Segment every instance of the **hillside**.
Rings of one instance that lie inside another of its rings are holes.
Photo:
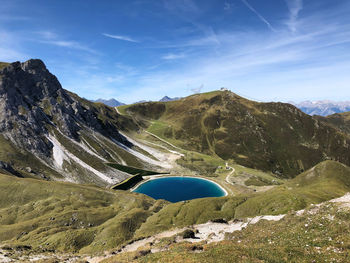
[[[10,64],[5,62],[0,62],[0,69],[2,69],[8,66]]]
[[[328,117],[316,116],[314,117],[328,124],[333,127],[338,129],[345,133],[349,134],[350,136],[350,112],[346,112],[342,113],[339,113],[327,116]]]
[[[35,255],[44,253],[48,256],[57,257],[62,253],[66,259],[75,256],[80,257],[84,254],[97,254],[109,249],[110,253],[118,254],[118,260],[108,262],[122,262],[119,257],[124,255],[117,251],[132,240],[138,240],[163,231],[204,223],[216,219],[235,220],[232,222],[245,222],[247,217],[253,217],[259,215],[280,215],[306,208],[311,204],[315,204],[339,197],[350,191],[350,168],[337,162],[326,161],[307,171],[286,183],[268,191],[251,195],[240,195],[235,197],[211,198],[193,200],[171,204],[160,200],[156,201],[143,195],[121,191],[108,190],[92,186],[58,182],[47,182],[42,180],[22,178],[17,178],[13,176],[0,175],[0,250],[6,248],[14,257],[25,249],[27,254]],[[310,217],[305,214],[301,221],[297,218],[284,219],[280,222],[274,223],[262,222],[245,230],[242,234],[235,232],[225,234],[223,244],[238,234],[239,238],[244,241],[244,246],[248,246],[249,242],[258,244],[259,240],[251,237],[255,230],[262,237],[269,233],[269,238],[281,242],[286,245],[290,242],[296,242],[292,234],[301,229],[298,222],[310,222]],[[162,243],[152,245],[157,246],[165,245],[166,257],[177,251],[182,251],[184,257],[192,256],[181,249],[186,243],[173,244],[172,238],[168,238]],[[140,259],[149,260],[161,256],[156,253]],[[266,226],[274,231],[266,233]],[[288,232],[287,230],[290,225],[296,226]],[[332,229],[328,230],[327,235],[333,235]],[[167,252],[172,246],[176,249]],[[285,233],[281,239],[280,231]],[[325,248],[323,243],[318,244]]]
[[[350,191],[350,168],[337,162],[326,161],[299,175],[288,182],[266,192],[230,197],[200,199],[172,204],[160,200],[156,201],[143,195],[121,191],[106,190],[95,186],[81,185],[59,182],[48,182],[41,180],[14,177],[0,174],[0,251],[9,251],[7,258],[15,258],[19,255],[33,255],[33,258],[41,258],[35,255],[44,255],[49,258],[61,257],[60,262],[66,262],[75,256],[78,261],[86,254],[98,254],[107,250],[110,258],[105,262],[132,262],[138,258],[141,262],[156,261],[162,256],[164,262],[172,262],[173,256],[190,260],[209,260],[204,262],[225,261],[225,255],[216,255],[217,248],[224,247],[230,250],[230,255],[255,257],[271,260],[282,254],[288,259],[287,247],[293,246],[290,251],[298,252],[300,259],[308,258],[309,253],[299,246],[300,242],[318,247],[328,253],[327,247],[332,246],[347,235],[348,231],[343,224],[348,221],[348,214],[336,212],[328,205],[314,213],[320,206],[310,205],[340,197]],[[287,214],[283,219],[279,216],[276,222],[268,222],[263,220],[257,224],[252,223],[240,231],[223,233],[220,243],[206,244],[205,240],[195,244],[174,241],[173,235],[181,233],[175,229],[206,223],[210,220],[224,219],[234,224],[250,222],[252,217],[259,215],[280,215]],[[152,244],[145,250],[152,249],[153,253],[123,253],[120,248],[134,240],[139,240],[170,229],[167,239]],[[272,253],[261,255],[255,253],[251,254],[249,246],[271,249],[266,243],[266,239],[277,242]],[[194,245],[205,247],[203,251],[192,250]],[[193,251],[204,253],[197,256]],[[296,237],[296,232],[303,235]],[[337,225],[338,220],[343,225]],[[239,245],[236,240],[242,240]]]
[[[208,93],[193,95],[177,101],[165,102],[151,102],[119,107],[121,112],[130,115],[148,131],[182,148],[207,154],[227,160],[232,160],[245,166],[270,171],[284,177],[292,177],[324,160],[330,159],[340,161],[346,164],[350,164],[350,139],[333,128],[302,112],[290,104],[278,103],[260,103],[248,100],[228,91],[217,91]]]
[[[95,252],[110,248],[114,248],[132,238],[134,232],[146,218],[161,208],[166,202],[152,200],[145,196],[137,195],[121,191],[108,190],[92,186],[58,182],[48,182],[36,179],[18,178],[0,174],[0,239],[1,247],[6,245],[15,246],[25,245],[31,247],[32,252],[41,253],[46,251]]]
[[[231,197],[198,199],[167,205],[157,213],[148,218],[147,220],[136,233],[136,237],[142,237],[153,234],[162,230],[166,230],[173,226],[182,227],[189,225],[205,223],[209,220],[217,218],[234,219],[242,219],[248,217],[259,215],[274,215],[285,214],[292,210],[300,210],[311,204],[319,203],[325,201],[341,196],[350,191],[350,168],[340,163],[332,161],[325,161],[285,183],[265,192],[249,194],[242,194]]]
[[[1,171],[19,176],[41,178],[48,180],[62,180],[80,183],[92,183],[103,186],[115,184],[129,177],[130,175],[106,165],[107,162],[118,163],[135,167],[164,171],[164,164],[150,154],[134,144],[120,132],[137,131],[138,127],[131,118],[119,115],[115,109],[100,103],[93,103],[63,89],[55,76],[50,73],[42,61],[33,59],[23,63],[17,62],[5,65],[0,71],[0,160],[6,168]]]
[[[186,262],[196,263],[235,262],[245,263],[258,262],[302,263],[313,262],[349,262],[348,253],[350,225],[349,219],[350,213],[349,207],[350,203],[350,195],[319,205],[311,206],[304,210],[289,213],[279,220],[273,220],[269,217],[256,223],[257,218],[230,224],[237,224],[236,231],[225,234],[225,240],[211,243],[197,239],[182,239],[182,233],[169,237],[161,238],[153,245],[148,243],[134,251],[122,253],[103,260],[102,263],[146,262]],[[193,231],[199,230],[195,225]],[[219,223],[214,227],[220,227]]]

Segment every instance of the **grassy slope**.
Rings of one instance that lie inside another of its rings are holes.
[[[0,175],[0,243],[13,245],[31,245],[37,252],[49,250],[91,253],[115,248],[130,240],[146,236],[178,226],[183,226],[206,222],[213,219],[220,218],[232,219],[263,214],[281,214],[289,211],[302,209],[312,203],[316,203],[340,196],[350,191],[350,168],[334,161],[328,161],[322,163],[285,184],[278,186],[271,190],[253,195],[242,195],[231,197],[199,199],[171,204],[163,201],[155,201],[143,195],[119,191],[112,191],[92,186],[55,182],[49,182],[33,179],[22,179],[10,176]]]
[[[36,158],[31,154],[25,151],[21,151],[10,142],[0,135],[0,160],[8,163],[12,165],[14,169],[18,172],[24,177],[43,177],[48,178],[52,177],[60,179],[62,177],[59,173],[45,165]],[[29,173],[25,170],[25,167],[30,167],[35,170],[35,174]]]
[[[282,174],[286,176],[294,176],[324,160],[330,158],[350,164],[350,157],[347,153],[349,149],[349,138],[332,128],[319,122],[290,105],[281,103],[259,103],[247,100],[229,92],[216,91],[207,93],[193,95],[178,101],[145,103],[123,106],[122,112],[132,114],[137,121],[144,124],[148,131],[182,148],[213,156],[218,156],[224,159],[233,159],[242,165]]]
[[[303,209],[308,205],[313,203],[317,203],[341,196],[350,190],[350,168],[342,164],[331,161],[326,161],[307,171],[286,183],[265,192],[258,193],[251,195],[242,195],[231,197],[200,199],[170,204],[165,207],[157,213],[147,219],[147,220],[136,233],[137,237],[145,236],[177,226],[181,227],[194,224],[204,223],[211,219],[220,218],[224,218],[228,219],[270,214],[275,215],[287,213],[289,211]]]
[[[200,243],[196,244],[185,243],[175,244],[170,241],[164,241],[166,251],[142,256],[142,252],[125,253],[103,261],[103,263],[122,262],[198,262],[205,263],[228,262],[267,262],[282,263],[292,262],[296,263],[305,262],[349,262],[350,230],[350,211],[347,209],[341,209],[333,205],[322,205],[320,209],[313,207],[309,208],[303,215],[297,216],[292,213],[288,215],[280,221],[276,222],[267,221],[263,220],[240,231],[227,235],[228,240],[217,243],[207,244]]]
[[[36,251],[54,250],[59,251],[94,252],[116,247],[131,238],[134,232],[144,220],[162,205],[162,201],[155,201],[143,195],[137,195],[121,191],[112,191],[91,186],[79,185],[56,182],[49,182],[33,179],[20,179],[0,174],[0,242],[12,245],[24,244],[32,246]]]
[[[345,112],[343,113],[339,113],[327,116],[328,117],[317,116],[314,118],[318,118],[320,120],[325,122],[335,128],[339,129],[343,132],[349,135],[350,135],[350,112]]]
[[[0,70],[8,66],[10,64],[5,62],[0,62]]]

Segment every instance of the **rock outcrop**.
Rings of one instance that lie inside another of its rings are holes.
[[[8,148],[15,152],[8,155],[0,153],[0,161],[21,161],[21,165],[35,167],[29,163],[34,159],[51,168],[70,181],[85,182],[95,181],[94,174],[98,174],[98,181],[106,181],[110,183],[119,181],[128,176],[123,173],[108,167],[102,163],[109,161],[112,162],[127,163],[143,165],[138,158],[128,155],[128,161],[124,161],[120,156],[119,150],[124,156],[129,148],[133,148],[133,144],[120,134],[118,130],[138,130],[137,125],[129,118],[119,115],[115,109],[101,104],[96,104],[81,98],[75,94],[63,89],[57,78],[51,74],[42,61],[37,59],[32,59],[22,63],[18,62],[12,63],[0,70],[0,133]]]

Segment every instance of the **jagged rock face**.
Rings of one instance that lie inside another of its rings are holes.
[[[43,178],[49,180],[65,180],[80,183],[91,183],[103,186],[112,185],[129,177],[130,175],[122,171],[110,167],[105,163],[114,162],[141,168],[152,169],[160,169],[162,163],[155,161],[142,153],[141,149],[135,146],[124,136],[118,131],[137,131],[139,127],[132,118],[120,115],[115,109],[99,103],[94,103],[81,98],[75,94],[63,89],[56,77],[49,72],[41,60],[33,59],[23,63],[17,62],[7,65],[0,70],[0,161],[9,163],[14,170],[26,176]],[[9,173],[16,175],[15,171]]]
[[[97,118],[95,112],[88,108],[79,101],[74,98],[64,90],[55,76],[49,72],[44,64],[41,60],[33,59],[23,63],[17,62],[11,64],[7,67],[0,71],[0,131],[6,138],[11,140],[15,145],[31,152],[35,154],[42,159],[51,158],[53,145],[47,138],[50,128],[56,128],[68,137],[79,140],[78,132],[85,126],[120,141],[127,142],[118,132],[116,128],[107,123],[103,124]]]
[[[50,120],[39,107],[40,102],[49,94],[57,93],[58,90],[62,90],[56,78],[49,73],[41,61],[33,60],[22,64],[18,62],[14,63],[0,71],[1,78],[0,83],[0,131],[16,145],[21,146],[28,150],[37,154],[41,157],[50,156],[51,143],[42,136],[47,133],[46,125],[50,123]]]

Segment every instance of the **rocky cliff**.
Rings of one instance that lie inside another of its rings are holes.
[[[8,65],[0,70],[0,128],[2,149],[0,155],[0,161],[8,162],[15,167],[31,167],[31,175],[40,175],[47,178],[61,178],[78,182],[93,182],[99,184],[111,184],[127,177],[128,175],[117,170],[107,167],[104,163],[109,161],[138,166],[149,166],[142,158],[133,156],[134,145],[121,135],[119,130],[138,130],[137,126],[131,119],[121,116],[113,109],[101,104],[96,104],[80,98],[76,95],[63,89],[56,77],[50,73],[42,61],[37,59],[33,59],[23,63],[17,62]]]

